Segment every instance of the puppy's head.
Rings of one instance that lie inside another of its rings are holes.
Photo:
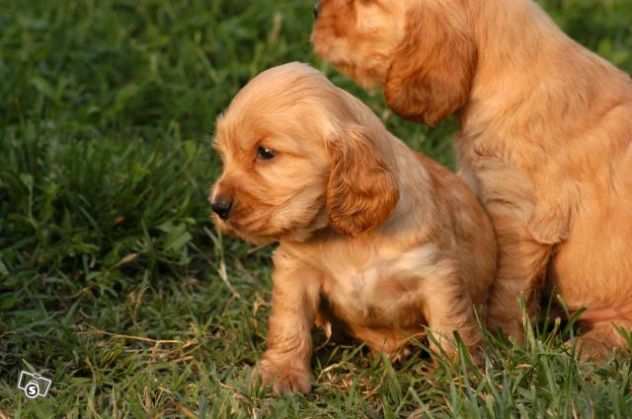
[[[467,5],[470,0],[322,0],[317,2],[312,40],[315,52],[365,87],[383,87],[389,106],[401,116],[433,125],[465,105],[469,96],[476,66],[477,56]]]
[[[384,222],[398,201],[397,183],[383,156],[383,128],[376,117],[354,98],[334,86],[317,71],[303,64],[293,63],[274,68],[260,74],[238,93],[225,114],[218,119],[214,146],[223,161],[223,172],[213,187],[209,198],[215,214],[213,219],[223,229],[254,243],[263,243],[282,240],[306,240],[314,232],[329,226],[344,234],[357,235]]]

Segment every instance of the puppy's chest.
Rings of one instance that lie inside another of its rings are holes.
[[[423,326],[424,278],[417,274],[424,269],[416,263],[412,263],[405,257],[397,258],[376,258],[363,264],[354,264],[351,260],[345,264],[335,266],[335,269],[327,269],[322,286],[322,293],[333,315],[349,325],[373,328],[415,328]]]

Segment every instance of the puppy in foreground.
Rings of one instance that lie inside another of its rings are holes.
[[[389,133],[370,109],[354,97],[330,83],[323,75],[307,65],[293,63],[271,69],[254,78],[234,99],[225,114],[218,119],[214,146],[224,162],[223,172],[212,191],[210,199],[218,227],[253,243],[280,242],[274,256],[272,308],[267,339],[267,348],[259,367],[264,383],[271,384],[276,392],[310,391],[311,328],[316,324],[327,329],[333,327],[362,341],[374,350],[395,356],[412,336],[423,336],[429,328],[441,348],[449,354],[455,351],[453,334],[457,331],[467,347],[474,347],[481,341],[473,306],[485,304],[496,267],[495,237],[489,220],[474,195],[458,177],[435,162],[415,152]]]
[[[551,289],[561,297],[571,314],[580,312],[579,323],[585,333],[576,342],[583,358],[602,358],[626,343],[618,331],[619,327],[632,331],[632,83],[631,77],[567,37],[533,0],[322,0],[318,8],[312,39],[316,52],[366,87],[382,87],[390,107],[403,117],[431,125],[456,112],[462,128],[456,142],[461,172],[486,207],[496,230],[499,249],[499,267],[489,304],[489,328],[500,328],[519,342],[523,335],[519,296],[525,301],[529,314],[536,314],[539,292]]]

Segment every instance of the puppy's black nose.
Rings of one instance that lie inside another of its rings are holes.
[[[213,201],[211,205],[212,209],[221,219],[225,220],[229,217],[233,203],[232,200],[220,197]]]
[[[316,0],[313,9],[314,19],[317,19],[319,14],[320,8],[320,1],[318,0]]]

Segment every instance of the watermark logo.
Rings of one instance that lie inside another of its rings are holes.
[[[30,373],[26,371],[21,371],[20,374],[18,384],[18,389],[22,390],[27,398],[31,399],[35,399],[39,397],[46,397],[53,381],[36,373]]]

